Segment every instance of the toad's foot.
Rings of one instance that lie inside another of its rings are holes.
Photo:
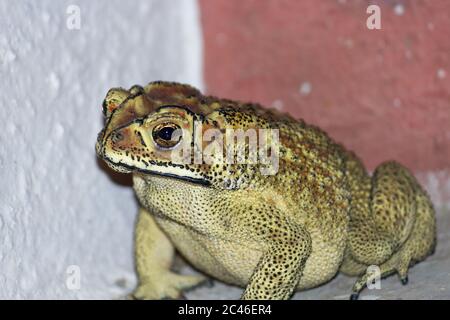
[[[200,275],[180,275],[170,272],[154,280],[143,281],[130,296],[130,298],[145,300],[175,299],[183,299],[184,297],[182,293],[184,291],[191,290],[204,284],[207,285],[211,282],[209,279]]]

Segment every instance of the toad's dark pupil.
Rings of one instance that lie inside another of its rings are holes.
[[[158,137],[164,140],[171,140],[173,132],[175,131],[175,128],[171,127],[165,127],[158,131]]]

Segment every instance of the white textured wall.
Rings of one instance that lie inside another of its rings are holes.
[[[135,281],[132,256],[132,233],[136,210],[136,204],[131,188],[120,184],[109,176],[96,159],[94,148],[97,132],[102,128],[101,102],[108,88],[115,86],[127,87],[159,79],[188,82],[201,87],[201,47],[197,5],[194,0],[90,1],[34,1],[0,0],[0,118],[1,122],[0,147],[0,298],[110,298],[119,297],[132,288]],[[70,30],[66,28],[67,7],[73,3],[81,8],[81,30]],[[81,272],[81,290],[69,290],[66,286],[66,270],[69,265],[79,265]]]

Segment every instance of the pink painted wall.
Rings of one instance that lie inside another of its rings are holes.
[[[333,137],[358,154],[371,169],[384,160],[393,159],[400,161],[417,172],[435,171],[450,168],[450,0],[386,1],[326,0],[200,0],[205,46],[205,80],[208,93],[236,99],[257,101],[267,106],[274,106],[322,127]],[[382,30],[369,30],[366,26],[368,4],[379,4],[381,9]]]

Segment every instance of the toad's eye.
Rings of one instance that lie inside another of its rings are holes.
[[[181,128],[177,125],[173,123],[161,123],[153,128],[152,135],[154,141],[158,147],[165,149],[169,149],[175,147],[180,141],[182,136],[182,132]]]

